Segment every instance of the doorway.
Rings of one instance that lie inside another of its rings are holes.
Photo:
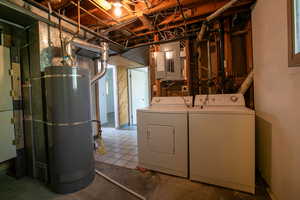
[[[117,100],[116,87],[116,77],[115,66],[111,65],[108,65],[107,71],[105,75],[99,80],[99,104],[101,124],[104,127],[109,127],[113,128],[117,126],[117,124],[118,112],[116,98]]]
[[[148,67],[140,67],[142,68],[138,68],[128,69],[128,78],[129,98],[129,121],[130,125],[136,125],[137,123],[136,110],[142,108],[149,106],[149,97],[150,99],[149,92],[149,78]]]

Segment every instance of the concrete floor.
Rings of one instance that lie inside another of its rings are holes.
[[[184,179],[153,172],[148,172],[142,173],[136,170],[129,169],[125,168],[97,162],[95,168],[144,196],[149,200],[270,200],[260,179],[257,182],[256,195],[252,195],[244,193],[205,184],[197,183]],[[88,187],[78,192],[67,195],[60,195],[52,193],[45,185],[35,180],[28,178],[24,178],[20,180],[16,180],[3,174],[0,178],[0,199],[7,200],[120,200],[137,200],[137,198],[128,193],[99,176],[97,176],[92,184]]]

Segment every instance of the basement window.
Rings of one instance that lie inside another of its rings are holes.
[[[300,0],[288,0],[288,9],[289,17],[288,21],[289,31],[289,67],[300,67]]]

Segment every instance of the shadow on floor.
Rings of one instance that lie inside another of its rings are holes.
[[[256,195],[252,195],[227,189],[199,183],[192,182],[186,179],[175,177],[153,172],[148,172],[142,173],[136,170],[128,169],[99,162],[96,162],[96,168],[110,177],[125,185],[129,188],[144,196],[149,200],[270,200],[267,194],[260,178],[257,179]],[[24,178],[19,180],[6,176],[0,176],[0,194],[1,200],[74,200],[137,200],[137,198],[97,175],[93,183],[86,188],[76,193],[65,195],[58,195],[53,193],[44,185],[38,181],[28,178]]]

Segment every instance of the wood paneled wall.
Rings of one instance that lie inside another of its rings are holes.
[[[125,125],[127,125],[129,122],[129,111],[128,92],[128,76],[127,71],[128,73],[128,68],[121,66],[117,66],[117,77],[118,81],[117,82],[118,88],[119,114],[119,120],[120,126]]]

